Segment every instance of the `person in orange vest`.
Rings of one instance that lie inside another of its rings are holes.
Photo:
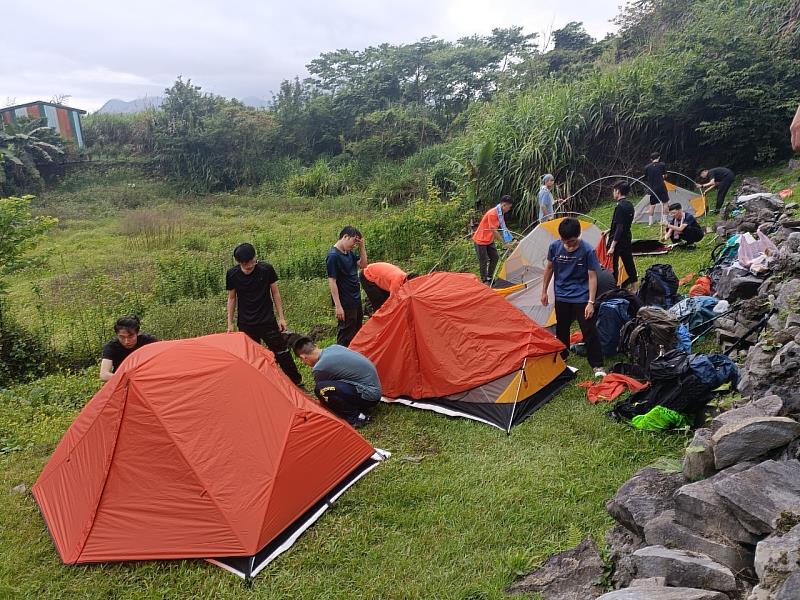
[[[514,204],[514,200],[508,195],[504,195],[497,205],[485,212],[472,238],[476,249],[479,263],[481,280],[487,284],[491,282],[499,257],[495,242],[500,242],[505,249],[512,245],[513,238],[505,223],[505,215],[510,211]]]
[[[367,265],[360,273],[360,281],[375,313],[387,300],[395,292],[407,281],[414,278],[417,274],[408,274],[397,266],[387,262],[375,262]]]

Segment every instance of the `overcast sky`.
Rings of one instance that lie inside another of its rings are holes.
[[[488,35],[493,27],[523,26],[526,32],[543,32],[572,21],[582,21],[590,34],[599,39],[610,31],[621,0],[295,0],[134,0],[11,1],[3,7],[3,41],[0,53],[0,106],[70,94],[69,104],[93,112],[110,98],[130,99],[159,95],[181,74],[206,90],[230,97],[270,97],[283,79],[306,75],[305,65],[321,53],[341,48],[358,49],[386,42],[397,44],[414,42],[422,37],[434,35],[449,40],[476,33]]]

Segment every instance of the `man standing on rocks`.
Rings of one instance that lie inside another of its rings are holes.
[[[710,169],[704,169],[700,171],[700,178],[709,180],[707,182],[698,186],[703,193],[707,193],[711,189],[717,187],[717,193],[716,206],[714,211],[708,211],[719,213],[725,201],[726,194],[733,183],[735,176],[734,172],[730,169],[725,167],[718,167]]]

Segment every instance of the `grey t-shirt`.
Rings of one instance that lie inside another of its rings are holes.
[[[318,361],[311,370],[316,381],[341,381],[353,385],[364,400],[375,402],[380,400],[382,394],[380,380],[376,369],[370,360],[361,354],[343,346],[334,344],[322,350]]]

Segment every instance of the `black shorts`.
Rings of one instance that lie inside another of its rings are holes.
[[[669,198],[667,190],[660,191],[655,195],[651,194],[649,197],[649,201],[650,205],[667,204],[669,203]]]

